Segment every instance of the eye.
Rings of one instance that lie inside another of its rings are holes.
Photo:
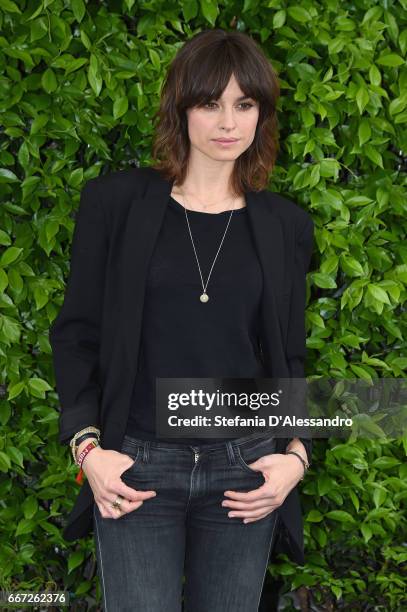
[[[245,107],[244,110],[248,110],[255,105],[253,103],[245,102],[244,102],[239,104],[240,107]],[[218,104],[215,102],[207,102],[209,103],[204,103],[203,106],[205,108],[212,108]]]

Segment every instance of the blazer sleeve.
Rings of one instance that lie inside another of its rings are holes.
[[[306,297],[306,276],[309,269],[314,243],[314,222],[307,212],[305,221],[302,225],[296,239],[294,268],[293,291],[291,298],[286,353],[291,378],[304,380],[297,380],[293,385],[290,401],[295,408],[295,413],[302,417],[307,416],[306,403],[306,385],[304,363],[306,355],[306,340],[305,319]],[[306,450],[309,463],[311,463],[312,447],[312,439],[308,437],[299,437]]]
[[[99,426],[99,405],[101,390],[98,378],[98,363],[106,261],[108,248],[107,226],[104,216],[97,178],[88,180],[82,190],[71,245],[70,270],[62,307],[50,327],[49,333],[57,392],[60,403],[59,432],[59,442],[66,445],[74,433],[89,425]]]

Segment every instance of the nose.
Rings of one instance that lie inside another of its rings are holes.
[[[232,130],[235,128],[236,124],[235,114],[234,113],[233,108],[226,108],[221,110],[219,120],[219,128],[227,130]]]

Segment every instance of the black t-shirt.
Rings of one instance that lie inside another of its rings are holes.
[[[149,265],[146,287],[138,370],[135,380],[126,434],[136,438],[191,444],[208,444],[233,438],[159,438],[155,436],[155,377],[238,377],[245,378],[266,376],[259,354],[258,345],[259,311],[263,286],[262,270],[252,236],[246,207],[234,210],[223,243],[216,260],[206,290],[210,301],[201,303],[202,284],[183,206],[170,196],[162,225]],[[187,210],[188,218],[203,278],[205,284],[230,216],[230,211],[211,213]]]

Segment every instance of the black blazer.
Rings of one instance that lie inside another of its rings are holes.
[[[70,271],[63,304],[51,326],[49,335],[52,351],[57,390],[61,406],[59,425],[59,442],[67,444],[73,433],[93,423],[101,428],[101,444],[103,448],[120,451],[127,422],[134,379],[137,369],[145,283],[150,258],[164,215],[172,186],[156,169],[135,167],[117,171],[88,180],[82,191],[72,242]],[[264,282],[262,305],[260,349],[269,377],[304,378],[306,277],[313,246],[313,223],[309,214],[296,204],[278,194],[264,190],[245,192],[247,210],[263,272]],[[303,525],[298,490],[295,486],[278,510],[281,519],[277,549],[287,553],[297,563],[304,564],[303,543]],[[63,532],[65,540],[74,540],[88,534],[92,528],[93,493],[85,478]],[[277,452],[283,452],[289,439],[279,438]],[[311,454],[311,440],[301,439],[307,447],[309,459]]]

